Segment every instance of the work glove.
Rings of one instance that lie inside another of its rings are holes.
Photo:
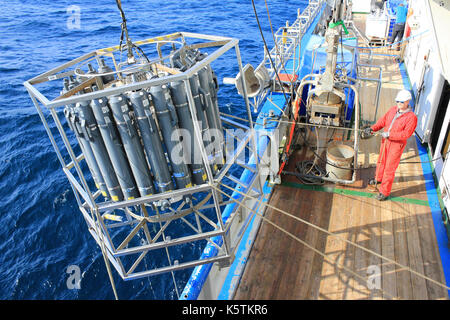
[[[364,134],[368,136],[369,135],[373,135],[373,131],[371,127],[368,127],[364,129]]]
[[[388,139],[389,137],[389,132],[384,132],[381,134],[383,138]]]
[[[373,130],[369,127],[362,129],[360,133],[360,135],[361,139],[368,139],[372,137],[373,137]]]

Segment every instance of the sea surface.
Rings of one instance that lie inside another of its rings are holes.
[[[0,41],[0,299],[115,299],[100,249],[95,243],[77,206],[77,202],[37,112],[23,84],[27,80],[55,67],[96,49],[113,46],[119,44],[121,18],[115,1],[49,1],[35,0],[31,1],[1,0],[0,21],[1,36]],[[130,36],[133,41],[180,31],[185,31],[238,38],[243,64],[250,63],[256,67],[263,57],[263,44],[250,0],[168,0],[162,1],[122,0]],[[114,278],[119,299],[178,299],[170,274],[123,282],[113,269]],[[271,19],[275,30],[296,18],[297,8],[304,9],[308,0],[268,0]],[[244,112],[245,104],[233,86],[220,85],[219,102],[221,111],[238,115]],[[213,67],[220,80],[224,77],[234,77],[238,71],[234,54],[227,54],[214,63]],[[255,0],[265,38],[270,48],[274,46],[264,0]],[[69,289],[67,268],[72,265],[78,266],[82,276],[79,289]],[[175,271],[177,288],[181,292],[192,270]],[[56,97],[61,89],[61,82],[55,81],[50,85],[42,88],[44,94],[52,98]],[[73,17],[79,11],[79,26]],[[50,120],[49,111],[44,114]]]

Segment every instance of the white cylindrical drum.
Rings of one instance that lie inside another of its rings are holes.
[[[327,159],[326,170],[330,178],[334,178],[342,180],[351,180],[352,178],[353,170],[351,170],[354,158],[355,152],[353,148],[347,145],[341,144],[337,144],[331,146],[327,148]]]

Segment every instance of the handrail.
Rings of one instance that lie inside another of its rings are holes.
[[[275,57],[274,65],[277,70],[287,62],[295,52],[304,35],[309,28],[312,22],[317,16],[321,9],[324,1],[322,0],[310,0],[308,5],[302,13],[298,12],[296,21],[289,26],[280,27],[274,34],[275,38],[275,46],[268,52],[264,51],[264,56],[262,60],[255,70],[262,67],[266,67],[269,72],[269,77],[272,81],[276,76],[275,71],[270,62],[269,56],[271,57]],[[260,105],[269,91],[263,90],[253,98],[253,106],[254,110],[258,110]],[[301,67],[299,62],[298,69]],[[281,57],[277,54],[280,53]]]
[[[381,90],[382,82],[382,67],[377,65],[361,64],[357,63],[357,68],[360,67],[368,67],[369,69],[374,68],[375,68],[379,69],[378,78],[363,78],[358,76],[357,78],[358,80],[369,81],[376,81],[377,83],[377,88],[375,96],[375,107],[374,122],[376,121],[379,104],[379,98]]]

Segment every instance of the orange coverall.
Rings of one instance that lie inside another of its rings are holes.
[[[395,172],[399,164],[403,151],[406,146],[407,140],[414,132],[417,125],[417,116],[411,111],[407,111],[399,116],[394,122],[390,131],[388,139],[382,139],[379,157],[377,162],[377,166],[375,179],[381,183],[379,190],[384,196],[389,196],[395,176]],[[373,131],[378,131],[384,128],[384,132],[387,132],[397,112],[398,107],[394,106],[386,112],[386,114],[381,118],[371,127]]]

